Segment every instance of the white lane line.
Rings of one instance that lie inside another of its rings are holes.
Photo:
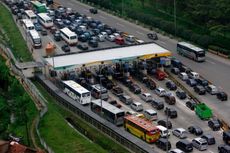
[[[49,35],[47,36],[51,41],[52,42],[53,42],[57,48],[61,51],[62,51],[62,50],[58,44],[54,41],[53,40]]]
[[[107,18],[101,15],[99,15],[100,18],[105,19]]]
[[[211,61],[207,60],[205,61],[214,65],[215,64],[217,64]]]
[[[135,32],[142,35],[144,35],[144,33],[137,31]]]
[[[124,27],[124,25],[119,23],[115,23],[118,25],[122,27]]]

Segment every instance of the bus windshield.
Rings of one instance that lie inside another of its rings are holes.
[[[123,112],[119,113],[116,114],[118,118],[120,117],[124,117],[125,113]]]
[[[82,97],[89,97],[90,95],[90,93],[86,93],[82,94]]]
[[[71,36],[70,39],[76,39],[76,36]]]
[[[197,54],[198,57],[205,57],[205,52],[203,51],[199,52]]]

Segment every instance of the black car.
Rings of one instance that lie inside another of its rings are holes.
[[[17,18],[18,20],[22,19],[22,13],[18,12],[17,14]]]
[[[180,72],[179,68],[174,67],[174,68],[171,69],[171,73],[172,73],[176,75],[178,75]]]
[[[92,8],[88,10],[91,12],[89,13],[95,14],[99,13],[98,12],[96,8]]]
[[[224,144],[220,145],[218,147],[218,152],[221,153],[230,153],[230,145]]]
[[[193,100],[189,100],[186,102],[186,106],[191,110],[194,110],[195,108],[196,104]]]
[[[164,108],[164,104],[162,100],[158,99],[152,99],[152,103],[151,101],[152,106],[158,110],[160,110]]]
[[[176,148],[177,148],[187,153],[188,152],[192,152],[193,151],[193,147],[192,143],[187,140],[188,139],[184,139],[179,141],[176,143]]]
[[[170,108],[166,107],[165,111],[164,111],[166,115],[167,115],[171,118],[176,118],[177,116],[177,112],[174,108]]]
[[[208,122],[208,126],[214,131],[216,131],[220,130],[221,126],[220,122],[218,120],[214,119],[213,120],[209,120]]]
[[[82,34],[78,37],[78,40],[82,42],[86,42],[88,39],[86,35]]]
[[[188,74],[189,73],[192,71],[190,68],[184,65],[183,65],[179,68],[180,72],[184,72]]]
[[[181,90],[177,90],[176,92],[176,96],[180,99],[182,99],[182,100],[187,98],[187,95],[185,91]]]
[[[176,84],[172,81],[171,80],[166,82],[166,87],[171,90],[176,90],[177,88]]]
[[[54,40],[58,42],[59,41],[61,41],[61,37],[59,33],[54,33]]]
[[[196,79],[197,84],[198,84],[204,87],[207,86],[209,85],[207,84],[209,84],[207,80],[199,78],[200,79]]]
[[[133,83],[129,86],[130,91],[131,91],[136,94],[140,94],[141,93],[141,89],[137,84]]]
[[[219,100],[223,101],[227,101],[228,99],[228,95],[224,92],[220,91],[222,92],[218,92],[216,95]]]
[[[70,52],[70,47],[69,46],[65,44],[66,45],[64,45],[61,47],[64,52]]]
[[[208,145],[212,145],[216,143],[215,138],[215,137],[210,134],[205,134],[200,137],[204,139],[207,141]]]
[[[198,85],[193,88],[195,92],[199,94],[200,95],[205,95],[206,93],[206,91],[204,87],[199,85]]]
[[[161,138],[157,140],[156,145],[157,147],[165,151],[168,150],[169,150],[171,149],[171,145],[170,141],[169,141],[165,138]]]
[[[188,79],[187,81],[186,79],[186,83],[190,86],[193,87],[197,85],[197,81],[196,83],[195,79]]]
[[[162,120],[159,120],[157,123],[157,124],[165,127],[166,129],[168,125],[168,129],[171,129],[172,128],[172,124],[170,120],[168,120],[168,123],[166,119]]]
[[[47,31],[44,29],[41,30],[41,35],[45,36],[48,35]]]
[[[190,126],[189,125],[188,130],[189,132],[196,135],[197,136],[202,135],[203,134],[203,130],[198,126],[194,125]]]
[[[88,45],[94,48],[98,47],[98,42],[95,40],[89,40],[88,44],[90,44]]]
[[[123,89],[118,86],[116,86],[112,88],[112,93],[117,96],[121,96],[123,93]]]
[[[85,44],[78,44],[77,47],[78,48],[82,50],[88,50],[88,46]]]
[[[158,37],[156,33],[148,33],[147,36],[148,38],[154,40],[158,40]]]
[[[147,86],[150,90],[154,90],[156,88],[156,84],[155,81],[149,78],[145,81],[146,88]]]

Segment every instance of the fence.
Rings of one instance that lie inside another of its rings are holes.
[[[20,81],[24,88],[30,95],[36,103],[38,109],[39,107],[39,116],[36,117],[35,124],[36,132],[39,138],[40,142],[46,150],[50,153],[54,153],[54,152],[47,144],[40,134],[39,130],[39,126],[40,120],[45,114],[48,110],[48,109],[45,103],[46,101],[42,95],[40,93],[36,87],[31,81],[32,80],[27,79],[22,72],[18,69],[17,69],[15,65],[10,62],[9,61],[8,65],[13,73],[14,73],[15,77]],[[11,51],[8,47],[2,44],[0,44],[0,51],[1,51],[6,55],[8,59],[13,60],[14,63],[18,63]]]

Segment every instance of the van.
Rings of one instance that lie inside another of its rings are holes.
[[[151,102],[152,101],[152,97],[150,93],[142,93],[141,95],[141,99],[145,101],[146,102]]]
[[[188,77],[187,73],[183,72],[182,72],[180,73],[179,73],[178,77],[182,80],[184,81],[188,79]]]
[[[164,138],[168,136],[166,135],[170,136],[170,132],[167,130],[168,129],[163,126],[159,125],[155,126],[159,129],[161,136],[162,137]]]
[[[207,150],[208,146],[208,144],[206,140],[202,138],[194,138],[192,141],[193,147],[197,148],[199,151]]]
[[[149,109],[145,110],[143,114],[144,114],[145,118],[147,118],[149,120],[153,121],[158,119],[157,114],[157,112],[152,109]]]
[[[131,108],[136,111],[138,112],[143,111],[143,105],[139,102],[134,102],[131,104]]]

